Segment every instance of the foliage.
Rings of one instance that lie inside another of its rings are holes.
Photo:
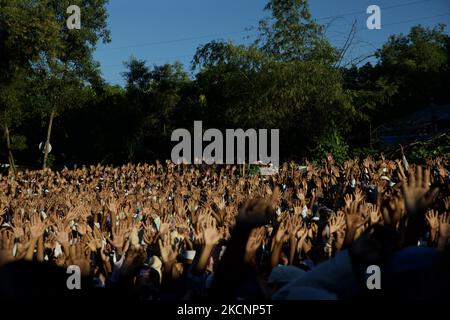
[[[323,137],[319,143],[315,156],[317,160],[326,158],[329,153],[331,153],[336,163],[341,164],[348,159],[349,155],[349,147],[342,136],[338,129],[334,128],[333,130],[329,130]]]
[[[11,140],[12,150],[16,151],[20,151],[24,150],[28,147],[26,141],[26,136],[20,135],[13,135],[11,138]]]
[[[438,136],[431,139],[427,141],[418,141],[414,143],[407,147],[406,151],[408,158],[412,161],[418,162],[422,162],[427,159],[439,157],[443,156],[448,157],[450,153],[450,133],[448,132]]]
[[[411,28],[409,35],[392,35],[384,46],[377,51],[379,62],[380,73],[388,82],[393,83],[398,87],[398,93],[388,106],[396,108],[401,112],[423,107],[430,103],[441,103],[448,102],[450,98],[450,94],[448,89],[450,86],[450,36],[445,33],[445,26],[441,24],[433,28],[425,28],[419,25]]]
[[[260,46],[263,52],[267,53],[279,61],[310,60],[320,61],[326,63],[331,63],[336,61],[337,57],[337,51],[330,44],[324,35],[324,27],[316,23],[313,19],[310,12],[307,0],[269,0],[264,10],[270,12],[270,16],[263,19],[259,22],[259,28],[260,34],[255,44]]]
[[[250,164],[248,165],[246,165],[246,175],[247,175],[251,176],[256,175],[260,173],[260,167],[258,165]]]
[[[407,35],[393,35],[377,52],[378,62],[338,69],[335,65],[339,55],[325,36],[323,26],[313,19],[306,0],[268,0],[265,10],[268,15],[259,22],[259,36],[253,44],[239,45],[228,41],[213,41],[199,46],[192,60],[191,78],[180,63],[148,66],[146,62],[132,57],[125,64],[125,87],[107,85],[102,79],[98,63],[92,57],[98,41],[108,42],[106,0],[0,0],[0,128],[9,134],[10,150],[0,149],[2,162],[14,151],[21,164],[36,165],[42,156],[37,147],[47,134],[50,113],[57,112],[51,135],[54,150],[48,161],[57,164],[90,163],[98,162],[119,164],[130,161],[138,162],[168,159],[173,144],[170,140],[170,133],[177,128],[191,129],[195,120],[202,120],[204,128],[255,128],[280,128],[280,154],[283,159],[322,158],[331,152],[338,163],[349,156],[379,154],[384,146],[376,146],[377,150],[367,148],[373,128],[433,103],[450,103],[450,39],[442,24],[430,29],[415,25]],[[448,140],[440,138],[433,142],[418,142],[408,149],[408,157],[421,158],[448,152]],[[67,30],[65,9],[70,4],[79,5],[83,13],[82,30]],[[249,173],[257,170],[250,165]]]

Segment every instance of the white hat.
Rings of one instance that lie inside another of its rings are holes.
[[[183,252],[182,257],[185,259],[189,260],[193,260],[195,258],[196,252],[195,250],[185,250],[187,251]]]

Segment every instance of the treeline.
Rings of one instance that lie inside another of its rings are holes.
[[[237,45],[231,42],[213,41],[200,46],[192,59],[191,70],[187,70],[179,63],[149,66],[145,61],[133,58],[125,63],[125,87],[111,86],[103,81],[99,67],[92,56],[97,41],[110,41],[106,21],[106,0],[62,1],[0,0],[0,124],[4,137],[0,154],[0,162],[30,166],[105,163],[145,162],[168,159],[173,145],[170,140],[171,132],[177,128],[192,128],[194,120],[202,120],[204,128],[280,128],[280,155],[284,160],[303,157],[320,158],[331,151],[338,162],[358,152],[369,152],[369,125],[375,127],[434,103],[450,103],[450,39],[443,24],[433,28],[413,27],[407,35],[393,35],[375,54],[377,62],[347,66],[344,62],[345,49],[334,48],[325,36],[324,28],[311,17],[306,0],[269,1],[265,8],[269,16],[260,21],[258,39],[250,45]],[[83,26],[81,30],[68,30],[65,24],[65,9],[71,4],[79,4],[83,13]],[[53,146],[50,155],[42,154],[37,147],[42,141],[44,154],[46,140]],[[196,76],[190,77],[188,71]]]

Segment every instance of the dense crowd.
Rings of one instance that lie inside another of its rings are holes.
[[[60,298],[72,293],[67,287],[67,267],[74,264],[80,268],[82,276],[81,290],[73,290],[80,298],[84,295],[128,297],[140,300],[214,299],[340,299],[360,297],[389,297],[400,293],[405,297],[449,297],[450,182],[447,159],[431,159],[420,165],[409,164],[405,158],[393,161],[382,157],[378,161],[371,158],[349,160],[340,165],[335,164],[331,155],[321,163],[306,163],[305,167],[294,163],[284,163],[275,176],[245,175],[240,166],[176,165],[170,162],[163,164],[130,164],[119,167],[101,165],[61,170],[24,171],[0,177],[0,296],[13,298],[38,295],[44,290]],[[367,266],[380,266],[382,290],[369,290]]]

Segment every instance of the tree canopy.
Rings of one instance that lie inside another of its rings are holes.
[[[376,51],[376,62],[339,68],[337,62],[345,52],[331,45],[322,26],[312,17],[306,0],[269,0],[265,7],[266,16],[259,23],[259,36],[255,42],[245,45],[216,40],[200,45],[193,57],[189,74],[180,63],[153,65],[134,57],[125,62],[124,87],[108,85],[102,78],[99,65],[92,57],[98,41],[111,41],[107,25],[106,0],[43,0],[0,0],[0,125],[5,138],[0,151],[0,157],[12,165],[16,162],[32,166],[50,164],[59,165],[102,162],[119,164],[130,161],[149,161],[169,158],[172,145],[170,139],[171,132],[177,128],[191,129],[195,120],[202,120],[207,128],[280,128],[281,154],[284,159],[305,157],[320,158],[332,151],[338,161],[372,143],[371,135],[374,128],[432,104],[448,104],[450,100],[450,74],[449,70],[450,40],[443,24],[430,28],[415,25],[408,34],[392,35],[386,43]],[[66,8],[71,4],[79,5],[82,11],[82,29],[68,30]],[[37,145],[51,140],[53,149],[51,159],[43,160]]]

